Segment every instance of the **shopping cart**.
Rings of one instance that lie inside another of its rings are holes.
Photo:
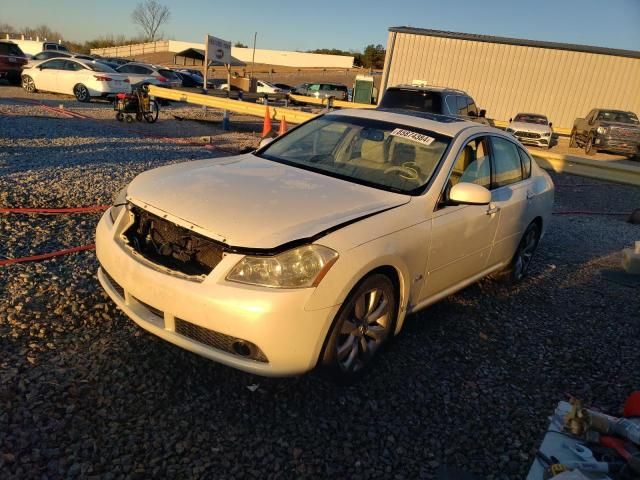
[[[116,119],[121,122],[126,120],[128,124],[135,120],[140,121],[144,120],[149,123],[153,123],[157,121],[159,113],[159,104],[149,96],[146,86],[142,86],[133,90],[131,94],[121,93],[117,93],[114,103],[114,109],[116,112]]]

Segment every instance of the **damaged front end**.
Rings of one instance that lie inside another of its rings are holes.
[[[189,276],[207,276],[223,258],[224,246],[210,239],[133,205],[130,210],[135,220],[124,233],[128,245],[136,252],[152,263]]]

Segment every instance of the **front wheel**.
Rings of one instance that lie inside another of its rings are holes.
[[[79,102],[85,103],[90,102],[91,98],[90,93],[88,89],[85,85],[81,84],[79,84],[75,86],[73,91],[76,98]]]
[[[527,275],[531,262],[539,242],[541,232],[541,228],[537,222],[533,222],[528,226],[508,267],[503,272],[502,276],[505,281],[512,284],[519,282]]]
[[[32,78],[28,75],[24,75],[22,78],[22,85],[24,90],[29,93],[35,93],[37,90],[35,84],[35,83]]]
[[[373,274],[365,279],[352,291],[340,310],[334,322],[323,352],[321,363],[337,380],[348,382],[354,381],[368,369],[376,356],[391,336],[395,323],[397,311],[397,303],[394,285],[387,276],[380,274]]]
[[[569,143],[569,147],[572,148],[577,148],[578,146],[576,138],[577,134],[576,130],[574,129],[573,129],[570,136]]]
[[[597,150],[594,146],[594,140],[595,142],[594,135],[590,134],[584,148],[586,154],[589,155],[594,155],[597,151]]]

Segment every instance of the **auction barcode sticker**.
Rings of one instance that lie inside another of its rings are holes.
[[[409,139],[414,141],[425,145],[429,145],[434,142],[435,139],[433,137],[408,130],[397,128],[391,132],[391,136],[397,136]]]

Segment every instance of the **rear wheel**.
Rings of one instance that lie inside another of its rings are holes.
[[[20,72],[9,72],[7,76],[7,79],[10,85],[15,86],[19,86],[21,83],[21,77]]]
[[[154,100],[151,100],[149,106],[149,112],[144,114],[144,116],[145,120],[149,123],[154,123],[157,121],[159,114],[159,107],[158,103]]]
[[[90,102],[91,98],[88,88],[84,85],[83,84],[79,84],[75,86],[73,91],[76,98],[79,102],[81,102],[85,103]]]
[[[594,133],[590,134],[584,148],[586,154],[589,155],[593,155],[598,152],[597,151],[597,150],[594,146],[594,141],[595,139],[593,134]]]
[[[31,76],[25,75],[22,78],[22,85],[24,90],[29,93],[33,93],[37,92],[37,90],[35,84]]]
[[[326,343],[322,356],[322,364],[337,380],[348,382],[356,380],[368,369],[376,356],[391,336],[395,323],[397,311],[396,293],[394,285],[387,276],[380,274],[373,274],[362,281],[351,293],[338,313]]]
[[[535,221],[528,226],[508,267],[502,273],[502,279],[508,283],[516,283],[522,280],[527,274],[533,257],[539,242],[541,231],[540,225]]]
[[[577,148],[578,146],[577,142],[576,137],[577,134],[576,129],[573,129],[570,136],[569,143],[569,147],[572,148]]]

